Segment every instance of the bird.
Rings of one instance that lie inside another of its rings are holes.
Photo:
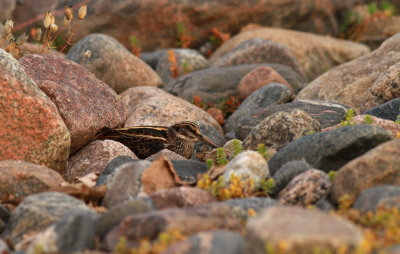
[[[195,142],[202,142],[214,148],[219,147],[206,137],[201,134],[199,126],[195,122],[189,121],[183,121],[174,124],[168,127],[162,126],[137,126],[125,128],[111,128],[105,127],[96,135],[96,139],[108,139],[120,142],[132,150],[139,159],[144,159],[164,149],[167,149],[181,155],[187,159],[191,158],[194,152],[194,146]]]

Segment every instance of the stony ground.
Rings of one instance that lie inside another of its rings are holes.
[[[37,47],[27,42],[17,59],[0,47],[0,253],[229,253],[400,253],[400,37],[397,12],[400,2],[389,3],[362,1],[357,5],[351,1],[275,1],[271,0],[235,1],[192,3],[188,1],[121,1],[117,5],[98,0],[89,2],[87,15],[76,31],[76,41],[65,54],[51,49],[36,55]],[[103,127],[114,128],[149,125],[167,127],[182,121],[193,121],[199,125],[201,133],[220,148],[216,149],[197,142],[190,160],[165,148],[141,161],[127,146],[116,141],[95,139]],[[45,10],[54,9],[57,22],[63,17],[64,2],[55,0],[50,7],[39,1],[18,3],[11,0],[0,1],[0,17],[14,18],[17,30],[38,22],[35,17]],[[128,39],[134,33],[142,44],[134,49]],[[363,17],[362,21],[351,20],[355,13]],[[72,0],[75,10],[82,3]],[[1,37],[0,46],[8,43]],[[0,35],[7,28],[0,26]]]

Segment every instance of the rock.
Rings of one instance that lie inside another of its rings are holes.
[[[363,112],[363,114],[368,114],[381,118],[390,120],[395,121],[398,119],[398,115],[400,115],[400,98],[396,98],[389,101],[376,107],[372,108],[369,109]]]
[[[303,160],[295,160],[287,162],[283,165],[277,170],[273,176],[273,178],[275,182],[275,186],[273,189],[273,194],[275,194],[279,193],[282,189],[286,187],[289,182],[298,175],[299,175],[309,170],[313,169],[313,166],[312,166],[305,161]]]
[[[265,144],[265,148],[270,148],[278,150],[292,141],[308,134],[311,132],[316,132],[320,131],[320,123],[305,112],[299,109],[295,109],[290,112],[278,112],[266,118],[256,125],[246,137],[243,141],[243,145],[244,149],[256,150],[259,144]]]
[[[363,213],[367,213],[369,211],[376,212],[379,208],[383,208],[388,209],[395,208],[400,209],[400,187],[392,185],[384,185],[382,186],[378,186],[369,188],[362,191],[357,198],[352,207]]]
[[[365,100],[365,94],[382,72],[400,60],[400,48],[399,44],[400,34],[398,34],[385,41],[378,49],[364,56],[358,58],[353,61],[343,64],[325,73],[310,83],[301,91],[297,94],[297,99],[303,99],[326,100],[344,104],[354,109],[357,113],[361,112],[361,108]]]
[[[192,183],[193,184],[197,182],[197,178],[199,174],[203,174],[207,172],[207,168],[206,164],[201,162],[190,160],[171,160],[171,162],[177,175],[178,175],[181,180]]]
[[[400,97],[400,77],[399,79],[400,71],[400,63],[396,63],[391,66],[386,70],[380,74],[380,75],[371,86],[366,93],[366,99],[363,106],[360,110],[362,112],[366,110],[380,105],[393,99]]]
[[[48,192],[44,193],[34,194],[27,197],[18,205],[11,215],[9,224],[10,228],[10,238],[14,244],[21,241],[24,235],[34,232],[42,231],[52,224],[57,221],[71,210],[77,210],[85,212],[90,212],[94,219],[96,213],[83,202],[68,195],[56,192]]]
[[[227,41],[223,45],[217,49],[210,59],[212,63],[216,61],[232,49],[242,42],[254,38],[258,38],[286,45],[291,51],[304,71],[307,80],[312,80],[334,66],[348,62],[369,52],[369,48],[362,44],[344,40],[314,34],[271,27],[272,28],[261,28],[244,31],[238,34]]]
[[[71,134],[71,155],[93,139],[94,135],[105,126],[112,128],[122,126],[126,120],[126,109],[124,104],[120,100],[117,94],[104,83],[99,80],[82,66],[66,59],[61,59],[55,56],[49,55],[33,55],[28,55],[20,59],[20,63],[24,68],[26,72],[35,82],[44,93],[53,101]]]
[[[12,15],[15,9],[17,0],[3,0],[1,1],[0,2],[0,18],[1,16],[0,22],[2,23],[7,19],[11,19],[13,15]],[[0,253],[2,253],[1,251]]]
[[[289,67],[296,72],[302,76],[303,76],[303,71],[299,65],[295,57],[289,48],[282,44],[271,41],[258,38],[253,38],[241,42],[222,56],[212,64],[212,67],[223,67],[240,65],[247,64],[253,64],[272,63],[284,65]]]
[[[222,202],[224,204],[229,206],[236,217],[245,222],[249,217],[256,215],[269,208],[275,206],[280,206],[281,204],[276,200],[271,198],[257,197],[251,197],[247,198],[239,198],[227,200]],[[254,214],[251,213],[254,212]]]
[[[146,158],[146,160],[150,161],[154,161],[158,159],[163,156],[171,160],[187,160],[185,157],[167,149],[164,149]]]
[[[96,186],[98,186],[102,184],[105,184],[107,177],[113,173],[116,169],[117,168],[124,164],[128,162],[136,161],[137,160],[129,156],[119,156],[111,160],[102,172],[100,176],[98,177],[97,181]]]
[[[293,141],[278,151],[270,160],[268,164],[272,176],[284,163],[294,160],[299,160],[303,158],[314,167],[327,173],[330,171],[336,171],[351,160],[356,158],[378,145],[393,138],[388,132],[381,128],[366,124],[352,125],[343,127],[327,132],[322,132],[305,136]]]
[[[141,213],[146,213],[152,210],[145,202],[139,199],[134,199],[132,200],[117,206],[111,208],[105,213],[98,217],[95,221],[95,228],[96,236],[99,236],[102,240],[109,231],[128,215],[140,214]]]
[[[204,135],[209,139],[213,141],[218,147],[221,147],[225,145],[226,141],[219,131],[210,124],[202,122],[195,122],[199,125],[200,129],[200,132]],[[197,159],[201,161],[205,161],[207,159],[205,158],[210,152],[210,146],[200,142],[196,142],[194,147],[195,151],[194,155]]]
[[[400,125],[390,120],[388,120],[376,117],[369,115],[367,118],[367,115],[358,115],[353,117],[350,121],[350,123],[355,124],[370,124],[374,126],[380,127],[386,130],[390,133],[391,133],[394,138],[398,135],[396,134],[400,132]],[[323,132],[333,130],[343,126],[340,124],[337,125],[333,126],[320,130],[323,131]]]
[[[150,125],[169,126],[181,121],[199,121],[211,124],[215,128],[222,133],[222,128],[210,115],[196,106],[182,99],[176,97],[158,88],[152,87],[135,87],[129,89],[120,95],[123,102],[127,105],[128,111],[128,118],[125,127],[133,126]]]
[[[275,27],[282,26],[299,30],[303,30],[325,34],[337,35],[339,31],[335,15],[338,10],[344,11],[355,3],[346,1],[336,1],[331,3],[328,9],[326,4],[317,4],[311,0],[300,1],[291,0],[287,2],[264,0],[259,0],[249,3],[238,1],[218,3],[210,0],[203,2],[180,1],[173,4],[167,1],[152,0],[147,2],[133,1],[124,1],[117,5],[107,5],[107,1],[102,0],[95,3],[88,3],[88,13],[80,27],[76,30],[75,40],[92,33],[101,32],[111,35],[129,47],[129,37],[135,35],[145,51],[153,50],[159,48],[175,47],[180,38],[176,28],[180,26],[184,34],[190,37],[191,47],[197,47],[211,36],[213,27],[225,33],[236,33],[241,27],[250,23],[257,23],[267,26]],[[35,17],[49,10],[57,10],[61,14],[66,3],[62,0],[39,3],[35,4],[28,1],[18,4],[14,14],[16,24],[21,24],[26,21],[26,17]],[[62,23],[63,15],[57,15],[59,27]],[[136,15],[127,15],[133,11]],[[221,13],[229,13],[229,15],[221,15]],[[285,12],[276,12],[283,9]],[[80,2],[74,1],[75,5]],[[116,16],[111,14],[120,13]],[[36,23],[30,26],[35,27]],[[100,21],[97,17],[102,17]]]
[[[91,173],[95,173],[97,175],[101,175],[106,166],[115,158],[119,156],[128,156],[134,159],[138,159],[137,157],[129,148],[118,142],[110,140],[95,140],[71,157],[70,156],[67,172],[67,177],[69,181],[73,181],[77,179],[76,178],[84,176]]]
[[[127,216],[120,224],[112,229],[106,236],[106,242],[109,249],[113,249],[115,245],[121,237],[126,237],[128,246],[131,243],[145,238],[151,240],[155,239],[159,233],[171,229],[177,230],[184,235],[191,235],[203,231],[214,230],[218,229],[223,230],[239,231],[243,228],[238,219],[236,219],[227,205],[223,205],[214,203],[207,205],[177,209],[170,209],[154,211],[146,213]]]
[[[7,243],[4,239],[0,239],[0,253],[9,254],[7,253],[12,253],[12,252]]]
[[[78,211],[70,211],[62,217],[55,223],[56,241],[58,251],[62,253],[67,253],[83,251],[89,249],[93,249],[94,247],[95,241],[94,237],[95,233],[95,224],[93,218],[89,212],[85,211]]]
[[[26,42],[20,46],[21,51],[27,54],[37,54],[38,52],[37,44],[32,42]],[[50,49],[46,49],[46,54],[48,54],[56,56],[60,58],[65,58],[66,55],[63,53],[55,49],[51,48]],[[38,49],[41,51],[41,48]],[[41,47],[41,46],[42,45],[38,46]]]
[[[327,198],[331,190],[332,183],[327,174],[322,171],[314,169],[310,169],[305,172],[298,175],[292,179],[289,183],[283,190],[279,192],[278,197],[279,201],[283,204],[288,205],[298,205],[307,206],[313,204],[322,199]]]
[[[143,61],[155,70],[157,66],[158,62],[160,58],[166,51],[167,50],[173,50],[173,48],[168,48],[170,49],[161,49],[150,52],[141,52],[140,55],[141,60]]]
[[[284,243],[286,247],[285,251],[302,254],[312,253],[317,248],[321,251],[325,251],[335,253],[344,247],[348,250],[353,250],[362,243],[363,238],[362,234],[358,228],[350,222],[343,219],[323,212],[303,209],[296,207],[273,207],[264,211],[260,216],[250,219],[247,223],[247,230],[248,234],[246,238],[247,248],[245,253],[265,253],[266,247],[272,251],[277,251],[279,243]]]
[[[209,68],[184,75],[175,80],[170,82],[163,87],[166,91],[175,95],[188,101],[193,101],[194,96],[199,96],[204,103],[209,103],[216,104],[232,96],[237,96],[237,87],[241,79],[247,74],[259,67],[263,66],[267,66],[272,68],[276,71],[291,84],[301,86],[304,82],[302,78],[295,72],[286,66],[275,64],[253,64],[249,65],[244,65],[220,68]]]
[[[203,190],[198,188],[190,187],[180,187],[167,190],[159,191],[151,195],[150,196],[154,204],[157,209],[161,209],[181,207],[196,206],[202,205],[214,201],[216,201],[209,191]]]
[[[322,211],[324,211],[328,212],[332,210],[335,210],[336,209],[334,205],[332,203],[325,199],[321,199],[315,203],[315,207]]]
[[[242,141],[238,140],[234,141],[233,139],[225,143],[226,144],[222,147],[223,151],[228,159],[228,160],[232,158],[233,156],[234,142],[238,142],[239,145],[242,146]],[[210,152],[212,153],[208,153],[205,158],[204,161],[208,160],[206,159],[210,159],[213,161],[213,165],[217,165],[218,164],[217,159],[217,149],[215,149]]]
[[[59,173],[44,166],[34,164],[29,162],[21,161],[4,160],[0,162],[0,200],[18,203],[27,196],[36,193],[47,191],[48,189],[58,187],[65,182],[63,178]]]
[[[245,241],[242,235],[238,233],[229,231],[216,230],[216,231],[201,232],[192,236],[188,239],[177,243],[167,248],[162,254],[172,254],[176,253],[189,254],[209,254],[216,253],[233,254],[237,254],[244,253],[245,245]]]
[[[0,220],[1,220],[7,223],[9,220],[10,215],[10,211],[4,206],[0,203]]]
[[[270,67],[266,66],[262,66],[255,69],[249,73],[244,76],[239,83],[237,87],[237,92],[239,100],[244,100],[251,94],[258,89],[271,83],[277,83],[282,84],[288,87],[291,91],[294,96],[295,90],[280,74]],[[301,87],[297,87],[297,91],[301,89]]]
[[[141,60],[129,52],[125,47],[112,37],[104,34],[90,34],[76,43],[69,51],[66,58],[78,63],[82,61],[84,54],[87,50],[91,50],[91,57],[84,60],[82,64],[99,79],[103,81],[118,93],[120,93],[129,88],[137,86],[151,86],[155,87],[162,86],[162,80],[151,68]]]
[[[159,55],[156,67],[156,71],[163,81],[165,85],[166,84],[182,75],[195,71],[207,68],[209,65],[208,60],[203,57],[198,51],[191,49],[180,49],[176,48],[178,49],[163,50],[161,54]],[[173,58],[176,61],[172,61]]]
[[[239,154],[229,162],[226,166],[226,170],[223,175],[225,183],[229,185],[232,174],[241,179],[241,181],[252,180],[254,184],[254,188],[258,188],[261,180],[266,179],[269,175],[268,165],[262,155],[255,151],[246,151]]]
[[[113,173],[108,176],[105,182],[107,187],[107,191],[102,201],[102,205],[109,208],[123,204],[123,203],[132,199],[142,192],[142,188],[141,177],[142,173],[151,165],[151,162],[142,160],[137,160],[139,161],[134,161],[123,164],[115,168]]]
[[[22,160],[49,167],[63,174],[67,165],[70,147],[70,134],[56,107],[50,99],[42,92],[31,78],[27,75],[22,66],[10,55],[0,48],[0,74],[1,80],[0,99],[0,117],[2,120],[0,124],[0,144],[2,148],[0,151],[0,160]]]
[[[266,107],[270,105],[284,103],[290,101],[293,95],[287,87],[281,84],[272,83],[268,85],[261,88],[254,92],[248,97],[244,100],[238,108],[227,120],[224,126],[225,132],[235,132],[237,138],[243,140],[251,131],[255,126],[263,120],[263,119],[255,117],[255,114]]]
[[[266,107],[254,114],[254,118],[259,119],[258,122],[273,114],[280,111],[289,112],[295,109],[299,109],[309,114],[313,118],[319,121],[321,128],[325,128],[331,126],[341,123],[342,120],[345,120],[346,113],[349,108],[347,106],[326,101],[300,100],[298,100],[293,102],[281,104],[274,104]]]
[[[224,116],[222,111],[221,109],[217,109],[217,108],[212,107],[210,108],[209,108],[205,111],[209,114],[221,125],[223,125],[225,122]]]
[[[388,184],[399,185],[400,181],[400,169],[398,166],[400,162],[400,139],[396,139],[388,142],[385,142],[361,156],[351,161],[340,168],[334,178],[331,196],[332,201],[336,203],[338,202],[339,198],[346,194],[348,195],[350,201],[354,201],[364,189],[381,185]]]

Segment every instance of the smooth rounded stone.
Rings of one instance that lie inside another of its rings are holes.
[[[54,56],[45,54],[41,55],[34,54],[23,57],[19,61],[26,72],[35,82],[39,87],[54,103],[57,107],[59,113],[69,130],[71,135],[71,155],[92,140],[96,133],[106,126],[110,128],[119,127],[125,123],[127,116],[126,106],[121,102],[118,95],[106,84],[98,79],[84,67],[72,61]]]
[[[95,221],[95,235],[100,237],[102,240],[108,232],[115,226],[119,224],[121,220],[123,220],[126,216],[135,214],[146,213],[153,209],[143,201],[139,199],[135,199],[130,201],[129,201],[120,205],[110,208],[107,212],[98,217]]]
[[[166,50],[170,50],[168,49],[160,49],[155,51],[149,52],[140,52],[140,59],[143,61],[155,70],[157,66],[159,60],[161,56]],[[172,49],[171,47],[170,49]]]
[[[228,254],[240,254],[244,253],[245,247],[245,241],[242,235],[238,233],[229,231],[216,230],[216,231],[203,232],[196,234],[192,236],[186,240],[179,242],[169,247],[161,253],[166,254],[173,254],[177,253],[186,254],[215,254],[219,253]]]
[[[282,148],[268,161],[269,168],[272,175],[284,164],[289,161],[304,159],[315,168],[322,170],[327,173],[331,171],[338,171],[344,165],[350,161],[360,156],[369,150],[380,144],[389,140],[392,138],[391,134],[382,128],[366,124],[345,126],[328,132],[323,132],[307,135],[293,141]]]
[[[400,131],[400,125],[396,123],[393,121],[380,118],[371,115],[370,114],[368,118],[366,115],[358,115],[353,117],[350,121],[350,123],[355,124],[370,124],[375,126],[380,127],[386,130],[390,133],[391,133],[393,137],[397,137],[397,135]],[[328,131],[333,130],[342,126],[343,125],[340,124],[333,126],[320,130],[323,131]]]
[[[16,252],[12,252],[6,241],[6,240],[0,238],[0,253],[6,254],[11,253],[18,253]]]
[[[208,68],[209,64],[207,59],[197,51],[192,49],[181,49],[177,48],[175,49],[165,50],[160,54],[156,68],[156,71],[163,81],[165,85],[166,84],[182,75],[195,71],[203,69]],[[176,61],[174,64],[170,59],[172,51]],[[175,78],[173,75],[173,71],[177,71],[177,75]],[[175,70],[170,69],[175,67]]]
[[[266,179],[269,175],[268,164],[265,160],[261,154],[255,151],[246,151],[239,154],[230,161],[228,163],[226,166],[226,170],[223,175],[225,184],[228,184],[232,175],[239,177],[244,181],[247,180],[252,179],[254,183],[254,188],[258,188],[261,180]]]
[[[380,105],[393,99],[400,97],[400,63],[398,62],[391,66],[378,77],[366,93],[366,99],[363,105],[360,110],[362,112],[366,110]]]
[[[24,56],[28,55],[29,54],[37,54],[38,51],[37,44],[36,42],[26,42],[20,46],[21,51],[25,53]],[[53,55],[56,56],[60,58],[65,58],[66,54],[62,52],[58,51],[58,49],[54,48],[55,49],[52,48],[48,49],[47,49],[45,54]],[[0,29],[1,31],[1,27]]]
[[[207,172],[207,167],[205,163],[192,160],[171,160],[171,162],[177,175],[178,175],[180,179],[186,182],[191,183],[193,184],[197,182],[197,177],[199,174],[203,174]]]
[[[243,41],[238,44],[232,49],[223,55],[216,61],[210,67],[223,67],[240,65],[247,64],[268,63],[272,63],[281,64],[289,67],[298,73],[303,77],[303,71],[292,52],[288,47],[283,44],[259,38],[254,38],[247,40]]]
[[[386,142],[369,151],[363,155],[351,161],[339,169],[333,180],[333,186],[331,195],[331,199],[334,203],[338,203],[339,199],[344,195],[347,194],[349,198],[349,201],[354,201],[362,191],[368,188],[387,184],[400,185],[400,139],[394,139],[394,140]]]
[[[307,80],[312,80],[336,65],[342,64],[350,61],[369,52],[369,48],[362,44],[340,39],[303,32],[270,27],[266,27],[256,29],[246,30],[236,35],[219,47],[214,53],[210,59],[212,63],[216,61],[222,56],[240,43],[249,39],[258,38],[286,45],[291,51],[304,71]]]
[[[115,169],[128,162],[136,161],[137,160],[129,156],[120,156],[113,158],[107,165],[100,175],[97,180],[96,186],[98,186],[102,184],[105,184],[107,177],[115,171]]]
[[[34,193],[44,192],[51,188],[59,187],[65,181],[61,175],[55,171],[44,166],[38,165],[24,161],[2,160],[4,161],[0,161],[0,200],[7,201],[13,201],[17,203],[26,197]],[[0,219],[1,217],[1,211],[0,213]]]
[[[354,224],[339,217],[330,215],[324,212],[313,210],[308,210],[297,207],[279,207],[271,207],[258,216],[249,219],[246,226],[247,230],[246,244],[247,248],[245,253],[265,253],[266,246],[276,251],[280,243],[284,242],[287,253],[293,253],[306,254],[313,253],[314,248],[331,253],[335,253],[344,247],[351,251],[361,244],[363,240],[363,236],[360,230]]]
[[[322,211],[326,211],[328,212],[332,210],[335,210],[335,206],[330,202],[328,201],[330,200],[325,199],[321,199],[319,200],[314,204],[316,208],[317,208]]]
[[[153,69],[141,60],[129,52],[125,47],[112,37],[104,34],[91,34],[80,40],[69,50],[66,58],[78,63],[80,63],[98,78],[107,84],[118,93],[120,93],[131,87],[140,86],[149,86],[158,87],[163,85],[162,80]],[[91,57],[84,59],[83,64],[81,62],[87,49],[91,51]]]
[[[204,103],[219,103],[224,100],[225,100],[231,96],[237,96],[237,87],[241,79],[247,74],[259,67],[263,66],[267,66],[272,68],[276,71],[291,84],[303,84],[304,82],[300,75],[289,68],[289,67],[277,64],[252,64],[248,65],[243,65],[230,67],[214,68],[210,68],[190,73],[182,76],[175,80],[164,85],[163,89],[172,94],[189,101],[193,101],[194,96],[199,96]]]
[[[295,109],[289,112],[277,112],[263,120],[253,128],[243,141],[243,148],[245,149],[256,150],[259,144],[264,144],[268,148],[278,150],[292,141],[308,134],[311,132],[320,132],[320,123],[305,112],[299,109]]]
[[[203,122],[196,121],[200,128],[200,132],[204,135],[209,139],[215,143],[218,147],[222,147],[226,144],[226,140],[222,134],[215,128],[210,124]],[[203,154],[210,152],[210,146],[200,142],[196,142],[194,147],[195,153],[194,152],[195,157],[199,159],[201,161],[205,161],[205,160],[200,159],[204,157]]]
[[[172,95],[159,88],[146,86],[148,87],[136,87],[128,89],[120,95],[122,100],[128,108],[128,118],[125,127],[146,125],[165,126],[169,126],[181,121],[198,121],[207,123],[213,126],[217,130],[222,133],[222,128],[214,118],[203,110],[187,101]]]
[[[296,93],[294,89],[280,74],[270,67],[266,66],[262,66],[255,69],[244,76],[240,81],[237,87],[237,92],[239,100],[243,101],[245,99],[251,94],[258,89],[262,87],[271,83],[277,83],[282,84],[289,88],[294,96]],[[301,89],[301,87],[297,87],[297,91]]]
[[[257,197],[251,197],[247,198],[240,198],[227,200],[222,202],[222,203],[227,205],[229,206],[236,217],[242,220],[247,220],[249,217],[249,209],[253,210],[256,214],[260,213],[264,210],[274,206],[280,206],[281,204],[276,200],[271,198]]]
[[[321,100],[326,100],[344,104],[354,109],[355,113],[360,113],[366,97],[366,93],[376,80],[387,68],[400,61],[400,33],[388,39],[376,50],[364,56],[359,57],[352,61],[341,65],[326,72],[310,83],[298,93],[296,98],[300,100],[304,99]]]
[[[151,165],[151,161],[139,160],[125,163],[115,168],[113,172],[106,178],[105,184],[107,187],[107,191],[102,201],[102,205],[109,208],[123,204],[123,203],[132,199],[139,195],[142,191],[142,187],[141,178],[143,172]]]
[[[146,158],[145,159],[149,161],[154,161],[160,158],[161,157],[165,157],[169,159],[170,160],[187,160],[186,158],[181,155],[167,149],[164,149]]]
[[[95,242],[94,235],[95,237],[95,223],[93,217],[90,213],[83,211],[76,211],[72,210],[59,219],[55,224],[56,239],[56,243],[58,251],[62,253],[69,253],[83,251],[89,249],[93,249]]]
[[[299,100],[288,103],[280,104],[274,104],[266,107],[254,114],[254,118],[258,119],[260,121],[273,114],[281,111],[288,112],[294,109],[299,109],[309,114],[313,118],[319,121],[322,129],[331,126],[341,123],[342,120],[345,120],[347,110],[350,108],[341,104],[326,101],[308,100]]]
[[[192,235],[203,231],[216,230],[228,230],[237,232],[244,229],[240,222],[233,214],[229,206],[216,203],[213,203],[201,206],[158,210],[140,214],[132,215],[125,217],[118,226],[114,227],[106,236],[106,243],[109,249],[113,249],[121,237],[126,237],[128,246],[132,243],[144,238],[154,240],[160,233],[169,229],[174,229],[178,230],[184,235]]]
[[[224,128],[225,132],[235,132],[237,139],[243,140],[251,131],[257,124],[261,122],[265,118],[258,118],[256,115],[259,111],[270,105],[285,103],[291,101],[293,95],[290,90],[284,85],[275,83],[271,83],[258,89],[245,99],[233,114],[229,117],[225,123]]]
[[[205,204],[211,202],[216,201],[216,199],[212,196],[210,192],[208,191],[193,187],[188,187],[184,186],[182,187],[174,188],[166,190],[159,191],[149,196],[153,202],[154,206],[158,209],[174,208],[181,207],[196,206]]]
[[[10,220],[9,222],[10,232],[9,236],[13,243],[21,241],[24,235],[34,232],[42,231],[52,224],[57,221],[71,210],[79,210],[85,212],[89,212],[94,219],[98,214],[90,208],[82,201],[62,193],[54,192],[46,192],[44,193],[34,194],[27,197],[21,202],[11,214]]]
[[[21,65],[10,55],[0,48],[0,87],[1,85],[0,94],[0,119],[2,119],[0,126],[0,160],[22,160],[46,166],[53,169],[62,174],[63,174],[67,165],[71,142],[70,139],[70,134],[54,103],[43,93],[35,83],[25,72]]]
[[[379,208],[383,208],[383,207],[388,209],[395,208],[400,209],[400,187],[392,185],[384,185],[382,186],[378,186],[369,188],[362,191],[357,198],[353,204],[353,208],[363,213],[367,213],[369,211],[376,212]]]
[[[284,164],[277,170],[273,176],[273,178],[275,182],[275,186],[273,189],[273,194],[275,194],[279,193],[282,189],[286,187],[289,182],[298,175],[303,173],[307,171],[308,170],[315,168],[314,167],[303,160],[294,160],[288,162]]]
[[[305,172],[298,175],[292,179],[289,183],[283,190],[279,192],[278,197],[279,201],[283,204],[288,205],[300,205],[305,206],[310,205],[315,203],[319,200],[327,198],[331,190],[332,183],[328,176],[325,172],[318,170],[314,169],[310,169]]]
[[[93,173],[97,175],[101,175],[103,171],[110,162],[115,158],[119,156],[128,156],[134,159],[138,159],[136,155],[127,147],[120,143],[112,140],[95,140],[86,146],[70,158],[67,170],[67,178],[69,181],[73,181],[77,178],[82,177],[88,174]]]
[[[378,106],[371,108],[363,112],[363,114],[367,114],[375,116],[381,118],[390,120],[395,121],[397,120],[398,115],[400,115],[400,98],[396,98]]]

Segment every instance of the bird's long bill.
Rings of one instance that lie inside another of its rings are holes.
[[[204,136],[202,135],[198,135],[199,141],[200,141],[211,146],[215,148],[219,147],[218,146],[210,140]]]

